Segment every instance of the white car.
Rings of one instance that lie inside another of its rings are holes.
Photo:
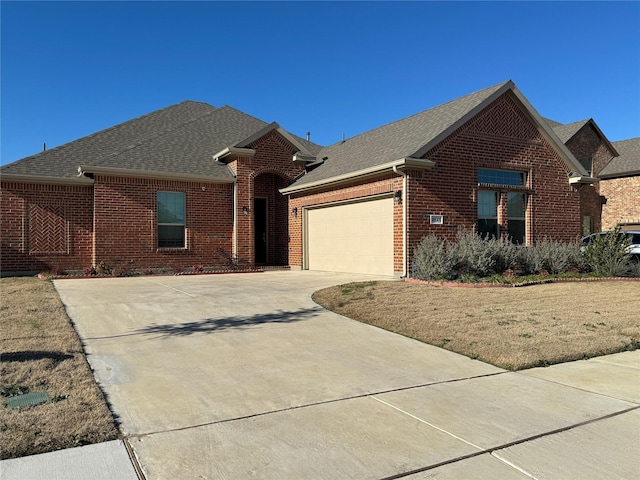
[[[640,257],[640,230],[633,230],[631,231],[620,231],[618,235],[625,235],[631,238],[631,244],[628,248],[629,253],[635,256]],[[595,238],[599,236],[601,237],[606,235],[610,232],[601,232],[592,234],[581,239],[582,246],[581,251],[587,250],[586,248]]]

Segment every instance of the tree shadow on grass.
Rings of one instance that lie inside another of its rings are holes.
[[[241,330],[265,324],[286,324],[300,321],[317,316],[323,310],[319,307],[315,307],[289,311],[278,311],[248,316],[241,316],[217,318],[209,318],[198,321],[183,323],[162,324],[160,325],[155,324],[136,330],[134,334],[168,336],[185,336],[203,333],[211,333],[233,329],[237,329]]]

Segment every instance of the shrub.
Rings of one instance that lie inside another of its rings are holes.
[[[577,242],[565,243],[554,241],[546,238],[529,247],[522,247],[520,254],[520,258],[523,269],[527,274],[537,274],[543,270],[548,274],[558,274],[566,272],[572,269],[581,271],[586,269],[586,265],[580,251],[580,246]]]
[[[592,271],[599,275],[616,277],[627,275],[631,267],[630,262],[631,256],[628,250],[631,240],[628,236],[620,233],[620,226],[618,225],[610,232],[604,235],[598,235],[589,243],[584,252],[585,259]]]
[[[505,273],[509,270],[515,277],[515,273],[514,271],[520,263],[521,249],[527,247],[521,247],[510,242],[506,237],[503,237],[499,240],[492,240],[490,246],[492,247],[495,264],[494,268],[496,273]]]
[[[110,275],[112,270],[110,266],[108,266],[104,260],[98,263],[95,267],[96,273],[100,275]]]
[[[197,265],[193,265],[192,270],[193,273],[199,273],[204,271],[204,266],[200,264],[195,264]]]
[[[439,239],[432,234],[423,238],[419,245],[414,249],[414,277],[423,280],[428,280],[445,279],[449,278],[452,272],[452,263],[444,241]]]
[[[97,274],[96,270],[93,266],[89,266],[84,268],[83,271],[84,276],[92,276]]]
[[[473,231],[465,230],[460,230],[457,235],[456,244],[449,244],[448,248],[450,256],[454,263],[453,268],[457,277],[466,274],[470,274],[482,277],[487,276],[495,272],[496,258],[497,241],[488,239],[488,240],[483,239]]]
[[[633,260],[629,262],[629,264],[628,273],[630,277],[639,278],[640,278],[640,259],[636,259],[635,261]]]

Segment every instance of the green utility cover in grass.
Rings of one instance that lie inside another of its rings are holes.
[[[15,396],[7,399],[7,408],[16,408],[32,406],[47,402],[50,398],[46,392],[34,392]]]

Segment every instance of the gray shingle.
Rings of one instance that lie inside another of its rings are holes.
[[[617,151],[619,156],[611,160],[598,174],[599,177],[611,177],[622,176],[633,173],[640,174],[640,146],[640,137],[614,142],[611,143]]]
[[[566,144],[576,133],[590,121],[589,119],[571,123],[569,124],[563,124],[553,125],[552,128],[554,132],[562,142]]]
[[[227,166],[213,161],[213,154],[237,142],[267,125],[266,123],[225,105],[218,109],[189,122],[184,123],[154,138],[102,159],[99,163],[94,162],[87,165],[116,168],[125,168],[143,171],[157,171],[192,175],[211,176],[219,178],[232,177]]]
[[[225,165],[213,161],[212,155],[227,147],[232,146],[265,127],[268,123],[227,106],[219,108],[200,102],[186,101],[128,121],[61,146],[17,161],[2,167],[1,174],[11,174],[71,178],[77,176],[79,165],[89,166],[184,174],[222,178],[232,178],[230,171]],[[294,136],[312,155],[322,147],[299,137]]]
[[[299,186],[355,172],[410,156],[432,141],[509,82],[505,82],[468,95],[419,113],[366,132],[322,149],[317,154],[318,159],[327,158],[322,165],[300,178],[294,185]]]
[[[217,109],[213,106],[203,103],[190,101],[187,101],[147,114],[60,146],[22,159],[4,166],[0,170],[2,174],[32,175],[70,178],[76,176],[78,166],[82,164],[94,165],[99,164],[102,160],[125,150],[130,147],[152,139],[183,124],[209,114]]]

